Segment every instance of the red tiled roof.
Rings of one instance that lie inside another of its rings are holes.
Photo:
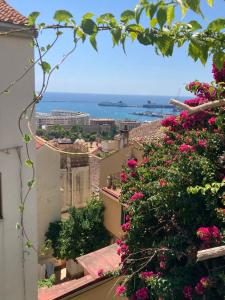
[[[27,19],[26,17],[21,14],[13,8],[8,4],[7,4],[5,0],[0,0],[0,22],[5,22],[14,24],[19,25],[26,25],[28,20]]]
[[[154,121],[147,123],[145,123],[140,126],[133,129],[129,132],[129,140],[131,141],[146,142],[153,142],[159,140],[160,140],[163,138],[164,134],[162,130],[161,121],[157,120],[158,121]]]
[[[67,295],[74,292],[79,290],[85,287],[94,281],[93,277],[89,275],[87,275],[79,279],[76,279],[70,280],[66,282],[55,285],[53,287],[49,288],[40,288],[38,292],[38,300],[56,300],[61,299]]]
[[[76,259],[79,263],[79,264],[83,266],[87,275],[78,279],[69,280],[69,281],[55,285],[50,288],[39,288],[38,293],[38,300],[55,300],[64,299],[65,297],[83,289],[105,279],[104,277],[98,277],[98,271],[102,268],[104,272],[116,270],[119,266],[121,260],[119,254],[118,256],[117,251],[118,245],[114,244],[80,257]]]
[[[47,143],[50,143],[48,142],[44,139],[38,136],[36,136],[35,143],[36,141],[36,146],[35,144],[36,150],[38,150]]]
[[[102,268],[103,272],[107,272],[115,270],[119,268],[119,263],[120,265],[121,260],[120,256],[117,254],[117,250],[118,246],[116,244],[112,244],[112,245],[106,247],[85,255],[77,258],[78,263],[83,267],[85,271],[93,277],[98,279],[98,271]]]

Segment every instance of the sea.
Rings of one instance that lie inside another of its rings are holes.
[[[149,99],[152,103],[163,104],[168,104],[170,99],[174,96],[164,96],[142,95],[124,95],[102,94],[69,93],[47,92],[42,99],[38,105],[37,103],[36,112],[43,112],[48,113],[54,110],[63,110],[84,112],[89,113],[91,118],[111,118],[117,120],[135,120],[143,122],[148,121],[156,120],[156,117],[148,116],[133,115],[132,112],[141,112],[150,111],[165,114],[173,113],[172,109],[155,109],[143,108],[139,106],[146,104]],[[129,105],[133,105],[138,107],[112,107],[100,106],[97,104],[104,101],[115,102],[123,101]],[[182,101],[186,98],[184,97],[176,97],[175,98]]]

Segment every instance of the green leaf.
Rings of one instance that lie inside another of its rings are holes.
[[[192,31],[194,31],[202,28],[202,27],[197,21],[193,20],[194,21],[191,21],[187,24],[190,24],[192,27]]]
[[[98,29],[96,24],[93,20],[89,19],[84,19],[83,21],[82,19],[81,27],[84,33],[89,34],[87,35],[92,35],[96,33],[97,33]]]
[[[71,18],[73,18],[73,15],[69,12],[65,10],[58,10],[57,12],[56,10],[54,17],[53,17],[55,21],[60,22],[58,23],[62,22],[66,22],[65,23],[70,21]]]
[[[19,230],[21,229],[21,224],[17,222],[16,225],[16,229]]]
[[[84,14],[82,19],[90,19],[95,15],[93,13],[89,12],[90,13],[86,13],[85,16]]]
[[[51,69],[51,67],[49,63],[45,61],[44,60],[41,64],[42,69],[44,73],[50,73]]]
[[[217,19],[213,21],[208,25],[208,29],[214,31],[219,31],[225,28],[225,19],[220,18],[218,19]]]
[[[82,29],[79,27],[77,27],[74,32],[74,36],[76,37],[77,35],[77,37],[82,39],[82,42],[84,42],[86,38],[86,36]]]
[[[120,19],[121,21],[122,22],[126,24],[130,21],[130,20],[135,19],[135,12],[130,10],[128,10],[124,11],[121,15]]]
[[[115,23],[115,18],[113,14],[109,13],[105,13],[105,14],[99,16],[101,17],[97,18],[97,22],[98,24],[102,24]]]
[[[188,8],[186,5],[186,3],[182,0],[177,0],[177,1],[179,4],[181,9],[182,17],[184,18],[187,12]]]
[[[117,27],[119,28],[113,28],[111,31],[111,32],[113,39],[113,44],[116,45],[118,44],[121,37],[121,28]]]
[[[214,4],[214,0],[207,0],[207,1],[210,7],[211,5],[211,8]]]
[[[200,60],[204,66],[207,61],[208,57],[208,46],[204,43],[203,43],[196,38],[194,39],[192,39],[189,45],[189,49],[188,52],[191,57],[196,61],[198,60],[196,59],[200,59]]]
[[[32,161],[29,159],[25,161],[25,165],[28,167],[32,167],[33,165],[33,161]]]
[[[155,18],[152,18],[150,21],[150,25],[153,29],[155,27],[158,22],[159,21]]]
[[[121,44],[124,52],[126,55],[126,50],[125,46],[126,38],[127,37],[125,33],[123,34],[122,35],[120,41]]]
[[[33,12],[28,16],[28,25],[29,25],[31,26],[35,24],[36,20],[40,14],[40,12],[35,12],[37,11]]]
[[[200,0],[186,0],[187,3],[190,8],[190,9],[199,14],[201,13],[200,6]]]
[[[216,66],[219,70],[222,69],[225,59],[225,53],[221,51],[222,52],[218,52],[213,55],[213,62],[214,62]]]
[[[172,39],[169,36],[165,35],[164,36],[158,37],[156,41],[156,44],[163,55],[167,56],[171,56],[173,52],[174,43]]]
[[[169,5],[171,6],[168,6],[167,11],[167,24],[170,25],[171,25],[173,20],[174,20],[175,14],[175,10],[173,5]]]
[[[199,50],[191,41],[189,45],[188,52],[189,56],[190,56],[195,60],[193,61],[197,61],[199,56]]]
[[[143,32],[144,32],[144,28],[140,25],[134,24],[129,24],[131,25],[127,25],[126,30],[127,31],[132,32],[132,31],[136,33]]]
[[[151,18],[151,20],[154,16],[157,10],[158,6],[158,4],[154,4],[153,3],[149,4],[146,10],[146,12],[147,16]]]
[[[94,35],[91,35],[89,39],[92,46],[96,51],[98,51],[97,46],[96,38],[96,34],[92,34]]]
[[[32,188],[34,185],[35,181],[33,180],[31,180],[27,182],[27,186],[30,188]]]
[[[157,19],[159,24],[161,28],[163,27],[167,20],[167,9],[165,7],[161,6],[158,10],[157,15]]]
[[[153,45],[154,40],[154,36],[150,33],[148,29],[147,29],[143,32],[138,34],[137,38],[140,43],[144,45]]]
[[[31,248],[33,245],[31,241],[29,240],[28,240],[25,245],[26,245],[27,248]]]
[[[25,134],[24,137],[24,141],[27,145],[31,140],[31,137],[27,134]]]
[[[142,5],[138,4],[138,6],[137,4],[134,10],[135,14],[135,19],[137,24],[139,24],[141,15],[144,9],[145,8],[140,6]]]

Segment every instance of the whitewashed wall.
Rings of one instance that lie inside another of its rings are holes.
[[[8,155],[0,150],[0,171],[2,175],[3,218],[0,222],[0,300],[33,300],[37,299],[37,255],[33,250],[29,250],[29,254],[25,253],[25,261],[23,261],[23,241],[21,236],[16,229],[16,224],[20,219],[19,209],[21,188],[20,175],[20,167],[18,155],[15,149],[8,150]],[[0,96],[0,149],[17,146],[22,146],[21,153],[23,162],[25,159],[25,152],[22,138],[19,132],[17,123],[19,115],[23,108],[32,100],[34,88],[34,73],[32,70],[27,76],[12,88],[11,92]],[[8,84],[24,72],[25,68],[33,57],[33,50],[30,46],[31,38],[19,37],[12,36],[8,37],[0,36],[0,90],[4,89]],[[24,221],[27,232],[31,238],[35,246],[37,246],[36,239],[37,226],[36,221],[36,216],[37,212],[36,205],[36,191],[34,189],[28,198],[24,214]],[[27,168],[23,164],[21,171],[23,188],[23,194],[25,193],[27,181],[31,178],[31,170]],[[34,159],[34,146],[31,142],[30,147],[32,159]]]

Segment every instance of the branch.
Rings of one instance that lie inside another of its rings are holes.
[[[190,115],[195,113],[209,109],[218,107],[225,106],[225,99],[218,100],[212,101],[199,105],[195,107],[191,107],[188,105],[184,103],[174,99],[172,99],[171,98],[170,103],[178,107],[179,108],[183,109],[188,111]]]
[[[204,261],[210,259],[219,257],[224,256],[225,256],[225,246],[219,246],[221,247],[216,247],[204,250],[198,251],[197,256],[197,261]]]

